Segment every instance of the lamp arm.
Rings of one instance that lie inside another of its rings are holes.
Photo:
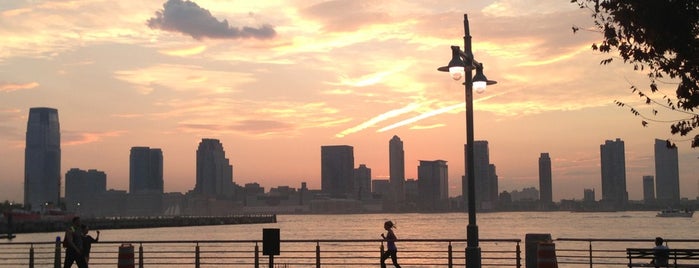
[[[464,63],[468,65],[469,61],[471,64],[471,66],[464,66],[466,67],[470,67],[474,69],[478,67],[478,66],[482,64],[476,60],[473,56],[474,55],[470,55],[459,49],[458,51],[460,56],[464,62]]]

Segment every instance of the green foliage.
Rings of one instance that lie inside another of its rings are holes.
[[[634,70],[646,71],[650,81],[649,86],[650,92],[655,93],[659,91],[658,83],[666,77],[678,82],[675,91],[675,100],[663,95],[663,102],[657,102],[633,85],[632,92],[638,94],[649,105],[659,105],[667,109],[685,114],[690,116],[673,121],[670,127],[671,133],[685,136],[699,127],[699,113],[695,112],[699,105],[699,0],[571,0],[580,7],[591,10],[595,30],[600,32],[603,38],[601,42],[592,44],[592,49],[604,53],[616,53],[624,62],[632,65]],[[692,139],[692,147],[699,147],[699,134]],[[614,56],[600,61],[604,65],[612,63]],[[631,112],[637,116],[644,116],[631,106]],[[621,107],[628,106],[621,102],[615,101]],[[577,32],[581,28],[573,27],[573,33]],[[644,118],[642,124],[646,126],[648,118]],[[657,115],[657,110],[653,109],[653,115]]]

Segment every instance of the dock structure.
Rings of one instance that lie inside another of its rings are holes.
[[[199,226],[212,225],[254,224],[267,223],[276,223],[277,219],[275,214],[247,214],[245,215],[211,216],[165,216],[143,217],[121,217],[87,218],[81,220],[93,229],[123,229],[144,228],[167,227]],[[12,225],[12,233],[52,232],[64,231],[68,223],[67,221],[34,221],[14,222]],[[9,227],[6,222],[0,223],[0,233],[8,233]]]

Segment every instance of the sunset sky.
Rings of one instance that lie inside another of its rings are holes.
[[[631,199],[642,199],[642,175],[654,175],[653,139],[671,139],[679,146],[681,197],[696,198],[699,185],[699,153],[685,137],[669,135],[669,123],[653,122],[643,128],[640,118],[614,104],[614,99],[630,103],[650,117],[650,110],[628,89],[633,84],[645,89],[648,83],[645,75],[617,61],[604,67],[598,63],[607,56],[589,49],[602,35],[589,29],[593,25],[589,11],[562,0],[425,1],[391,0],[280,1],[180,0],[115,1],[111,0],[0,0],[0,196],[0,200],[23,200],[24,141],[29,108],[50,107],[58,109],[61,129],[63,177],[69,168],[98,169],[107,173],[107,188],[128,190],[129,150],[136,145],[163,149],[165,192],[186,192],[194,187],[196,150],[201,138],[220,139],[233,167],[234,183],[259,182],[265,189],[282,185],[298,188],[303,181],[312,189],[320,189],[320,146],[325,145],[354,145],[355,165],[367,164],[374,179],[388,179],[388,141],[396,134],[404,141],[406,178],[416,178],[419,160],[448,160],[451,196],[461,195],[461,177],[464,173],[463,145],[465,141],[464,86],[436,68],[448,64],[451,45],[463,46],[463,13],[469,16],[474,55],[485,67],[486,76],[499,82],[475,97],[475,139],[489,141],[491,162],[497,166],[500,192],[538,186],[538,156],[547,151],[552,157],[554,199],[582,199],[583,188],[594,188],[601,199],[600,144],[620,137],[626,145],[627,188]],[[671,120],[688,116],[662,110],[654,119]],[[675,83],[669,80],[661,82],[661,93],[673,95]],[[572,26],[583,28],[573,35]]]

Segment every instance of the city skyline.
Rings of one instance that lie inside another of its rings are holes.
[[[645,112],[650,112],[629,89],[632,83],[642,89],[648,83],[644,74],[618,62],[600,67],[599,61],[607,56],[592,51],[589,45],[601,39],[601,34],[584,30],[593,24],[589,12],[565,1],[443,1],[440,6],[416,1],[377,2],[343,1],[279,3],[273,2],[246,3],[196,0],[192,14],[210,15],[218,22],[226,20],[228,32],[218,35],[205,29],[179,30],[166,24],[164,1],[92,1],[83,2],[11,1],[0,6],[1,33],[7,38],[0,46],[0,171],[0,199],[23,200],[23,174],[26,125],[30,107],[53,107],[61,113],[61,180],[70,168],[103,170],[108,176],[107,188],[129,189],[129,149],[140,145],[163,149],[164,192],[184,192],[195,187],[197,145],[202,138],[216,138],[226,145],[226,154],[235,169],[235,183],[258,182],[265,186],[308,184],[309,188],[320,189],[320,145],[346,144],[354,147],[355,161],[372,169],[373,179],[389,179],[389,155],[385,143],[396,134],[404,142],[405,179],[416,178],[420,159],[443,159],[449,162],[449,195],[460,195],[465,135],[463,86],[435,69],[450,60],[449,46],[462,44],[462,13],[469,13],[474,52],[485,65],[485,75],[499,82],[482,94],[475,94],[475,139],[489,141],[490,162],[496,164],[500,192],[538,185],[538,158],[541,151],[552,154],[553,200],[582,198],[584,189],[601,190],[598,144],[620,137],[626,145],[626,182],[630,200],[642,200],[642,176],[654,174],[654,139],[671,139],[677,143],[681,197],[696,198],[698,154],[683,137],[669,135],[669,125],[651,121],[645,129],[638,118],[612,102],[622,100]],[[661,109],[659,119],[678,118]],[[584,29],[573,34],[573,24]],[[187,2],[170,0],[170,6]],[[673,91],[660,85],[662,93]]]

